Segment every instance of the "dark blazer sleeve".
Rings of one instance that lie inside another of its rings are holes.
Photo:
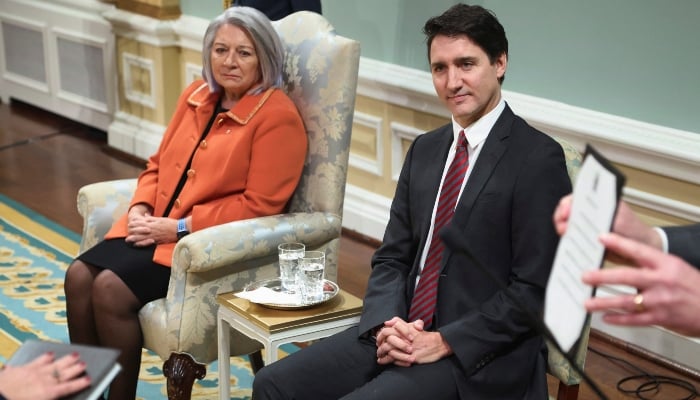
[[[700,269],[700,224],[695,224],[693,225],[670,227],[666,227],[662,228],[665,232],[668,238],[669,252],[682,258],[687,262]]]

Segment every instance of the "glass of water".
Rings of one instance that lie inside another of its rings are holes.
[[[324,273],[325,265],[325,253],[321,251],[306,251],[303,256],[299,261],[299,286],[301,294],[302,304],[312,304],[317,303],[323,300]]]
[[[302,243],[295,243],[283,243],[278,246],[278,251],[280,275],[282,289],[286,292],[291,293],[297,293],[298,260],[305,255],[305,245]]]

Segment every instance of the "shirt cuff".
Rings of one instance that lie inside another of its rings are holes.
[[[668,237],[666,233],[663,229],[658,227],[654,227],[655,230],[659,236],[660,237],[662,250],[663,252],[668,253],[669,246],[668,243]]]

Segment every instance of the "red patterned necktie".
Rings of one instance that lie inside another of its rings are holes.
[[[440,270],[444,245],[438,233],[452,218],[460,191],[469,163],[468,157],[467,142],[464,131],[460,131],[454,159],[451,164],[445,177],[440,194],[433,227],[432,237],[425,263],[421,272],[419,281],[414,294],[409,313],[409,322],[419,319],[423,320],[425,330],[431,326],[437,299],[437,292],[438,278]]]

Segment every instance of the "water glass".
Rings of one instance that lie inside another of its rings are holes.
[[[297,289],[298,262],[305,252],[305,244],[291,242],[289,243],[283,243],[278,246],[278,253],[281,285],[283,290],[288,293],[296,293]]]
[[[314,304],[323,300],[324,273],[325,267],[325,253],[321,251],[306,251],[301,259],[299,259],[299,277],[298,281],[301,294],[301,300],[303,304]]]

